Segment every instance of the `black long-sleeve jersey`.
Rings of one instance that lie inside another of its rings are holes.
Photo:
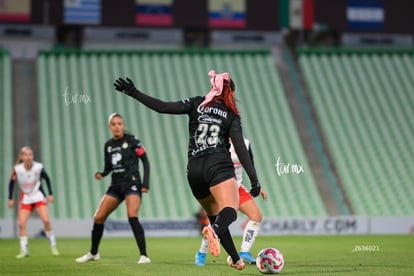
[[[112,184],[122,183],[139,180],[143,187],[149,188],[149,178],[150,166],[145,149],[139,139],[132,135],[128,134],[124,134],[122,138],[116,140],[112,138],[105,143],[104,150],[105,151],[104,156],[105,164],[103,172],[101,172],[102,176],[107,176],[112,170]],[[142,161],[144,170],[143,182],[141,180],[139,170],[139,159]]]
[[[222,101],[217,101],[213,103],[208,107],[199,107],[200,103],[204,100],[204,97],[198,96],[174,102],[166,102],[149,96],[136,89],[136,93],[131,96],[150,108],[160,113],[177,114],[187,114],[189,117],[189,128],[188,159],[196,158],[210,153],[219,152],[224,152],[229,154],[229,144],[228,137],[230,137],[241,162],[252,183],[256,183],[258,181],[256,173],[245,145],[243,136],[240,116],[231,112]]]

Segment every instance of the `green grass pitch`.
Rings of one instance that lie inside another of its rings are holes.
[[[0,275],[145,275],[261,275],[254,265],[248,265],[242,272],[229,267],[226,263],[227,254],[222,250],[221,256],[217,258],[208,255],[206,267],[198,267],[194,265],[194,255],[200,244],[202,237],[155,238],[151,237],[147,238],[148,253],[152,261],[151,264],[140,265],[136,263],[138,259],[137,247],[133,238],[107,238],[103,237],[100,248],[101,260],[82,264],[76,264],[75,259],[88,251],[90,244],[89,239],[74,239],[64,238],[58,239],[58,245],[61,255],[57,257],[51,256],[46,238],[29,239],[30,257],[22,259],[14,258],[19,249],[19,243],[17,239],[6,239],[0,240]],[[259,236],[251,252],[255,254],[264,247],[275,247],[281,250],[285,258],[285,266],[281,274],[288,275],[414,275],[414,235],[354,235],[349,236]],[[234,237],[237,248],[240,244],[242,237]]]

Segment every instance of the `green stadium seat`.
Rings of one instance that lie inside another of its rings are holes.
[[[414,213],[414,202],[412,198],[414,191],[413,179],[414,171],[408,168],[414,161],[414,141],[413,137],[414,113],[412,106],[414,100],[413,87],[414,51],[364,50],[331,50],[300,51],[299,61],[318,117],[340,177],[356,214],[361,215],[402,216]]]
[[[309,216],[323,216],[327,214],[309,166],[289,109],[273,57],[266,50],[236,51],[181,50],[145,50],[141,51],[43,51],[38,58],[38,71],[42,160],[48,168],[56,186],[57,194],[56,204],[52,208],[56,218],[82,219],[92,217],[95,210],[110,181],[108,177],[99,182],[94,179],[94,173],[103,167],[103,144],[111,135],[107,127],[108,114],[119,111],[124,117],[128,131],[138,136],[146,147],[151,164],[150,193],[145,195],[140,212],[142,218],[166,219],[192,218],[199,207],[192,196],[186,180],[187,116],[170,116],[156,113],[113,89],[113,81],[120,76],[130,76],[138,88],[149,94],[164,100],[179,100],[186,97],[206,94],[209,89],[208,71],[213,68],[218,72],[229,71],[236,84],[236,93],[239,103],[245,134],[251,141],[255,158],[255,164],[262,184],[270,198],[267,202],[256,200],[266,217]],[[278,176],[275,165],[279,156],[284,163],[299,164],[305,168],[305,173]],[[90,96],[91,102],[86,103],[76,102],[67,105],[63,95],[67,89],[69,93]],[[125,219],[125,209],[119,207],[110,217]],[[247,176],[245,186],[250,187]]]

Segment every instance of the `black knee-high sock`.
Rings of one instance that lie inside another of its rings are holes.
[[[218,233],[216,232],[219,231],[215,229],[215,231],[218,236],[223,247],[230,256],[231,256],[233,263],[236,263],[240,258],[238,254],[237,250],[232,239],[232,237],[228,227],[237,217],[235,210],[231,208],[227,207],[222,210],[219,214],[221,220],[225,219],[227,216],[228,224],[227,222],[227,227],[224,232]],[[218,220],[218,216],[209,216],[209,219],[212,225],[217,224],[216,220]],[[223,226],[219,227],[219,228],[223,229]],[[234,210],[234,212],[230,211]],[[221,223],[220,221],[217,223]],[[222,211],[225,210],[224,212]]]
[[[236,263],[240,258],[238,254],[237,250],[232,239],[231,233],[230,232],[228,228],[227,230],[220,234],[219,236],[220,242],[227,253],[231,256],[233,263]]]
[[[99,246],[103,233],[104,228],[104,224],[98,224],[94,223],[93,228],[91,232],[91,241],[92,241],[90,253],[94,255],[96,255],[98,251]]]
[[[230,207],[224,207],[219,213],[217,216],[216,220],[212,224],[212,226],[218,236],[219,236],[228,229],[228,226],[237,219],[237,213],[235,209]]]
[[[214,224],[217,217],[218,216],[208,216],[210,223],[212,226]]]
[[[146,248],[146,244],[144,230],[142,226],[137,217],[130,217],[128,220],[132,230],[141,255],[147,256]]]

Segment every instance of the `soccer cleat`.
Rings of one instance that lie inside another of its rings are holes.
[[[52,245],[51,250],[52,255],[57,256],[61,255],[60,254],[58,250],[54,245],[53,247]]]
[[[208,240],[210,251],[213,256],[218,257],[220,254],[220,242],[213,228],[209,225],[203,228],[202,233],[206,238]]]
[[[203,253],[198,251],[195,256],[195,264],[198,266],[204,266],[206,261],[206,253]]]
[[[250,252],[240,252],[239,255],[244,262],[248,264],[254,264],[256,263],[256,259],[252,256]]]
[[[241,259],[240,259],[235,263],[234,264],[230,256],[228,256],[227,261],[228,265],[238,270],[243,270],[245,268],[245,264],[243,260]]]
[[[29,253],[26,251],[21,250],[17,256],[16,254],[16,258],[19,259],[27,257],[29,257]]]
[[[96,255],[92,255],[89,251],[88,253],[76,259],[76,262],[79,263],[84,263],[90,261],[96,261],[100,259],[100,256],[98,252]]]
[[[144,264],[151,263],[150,257],[149,259],[147,256],[141,255],[140,258],[137,263],[140,264]]]

